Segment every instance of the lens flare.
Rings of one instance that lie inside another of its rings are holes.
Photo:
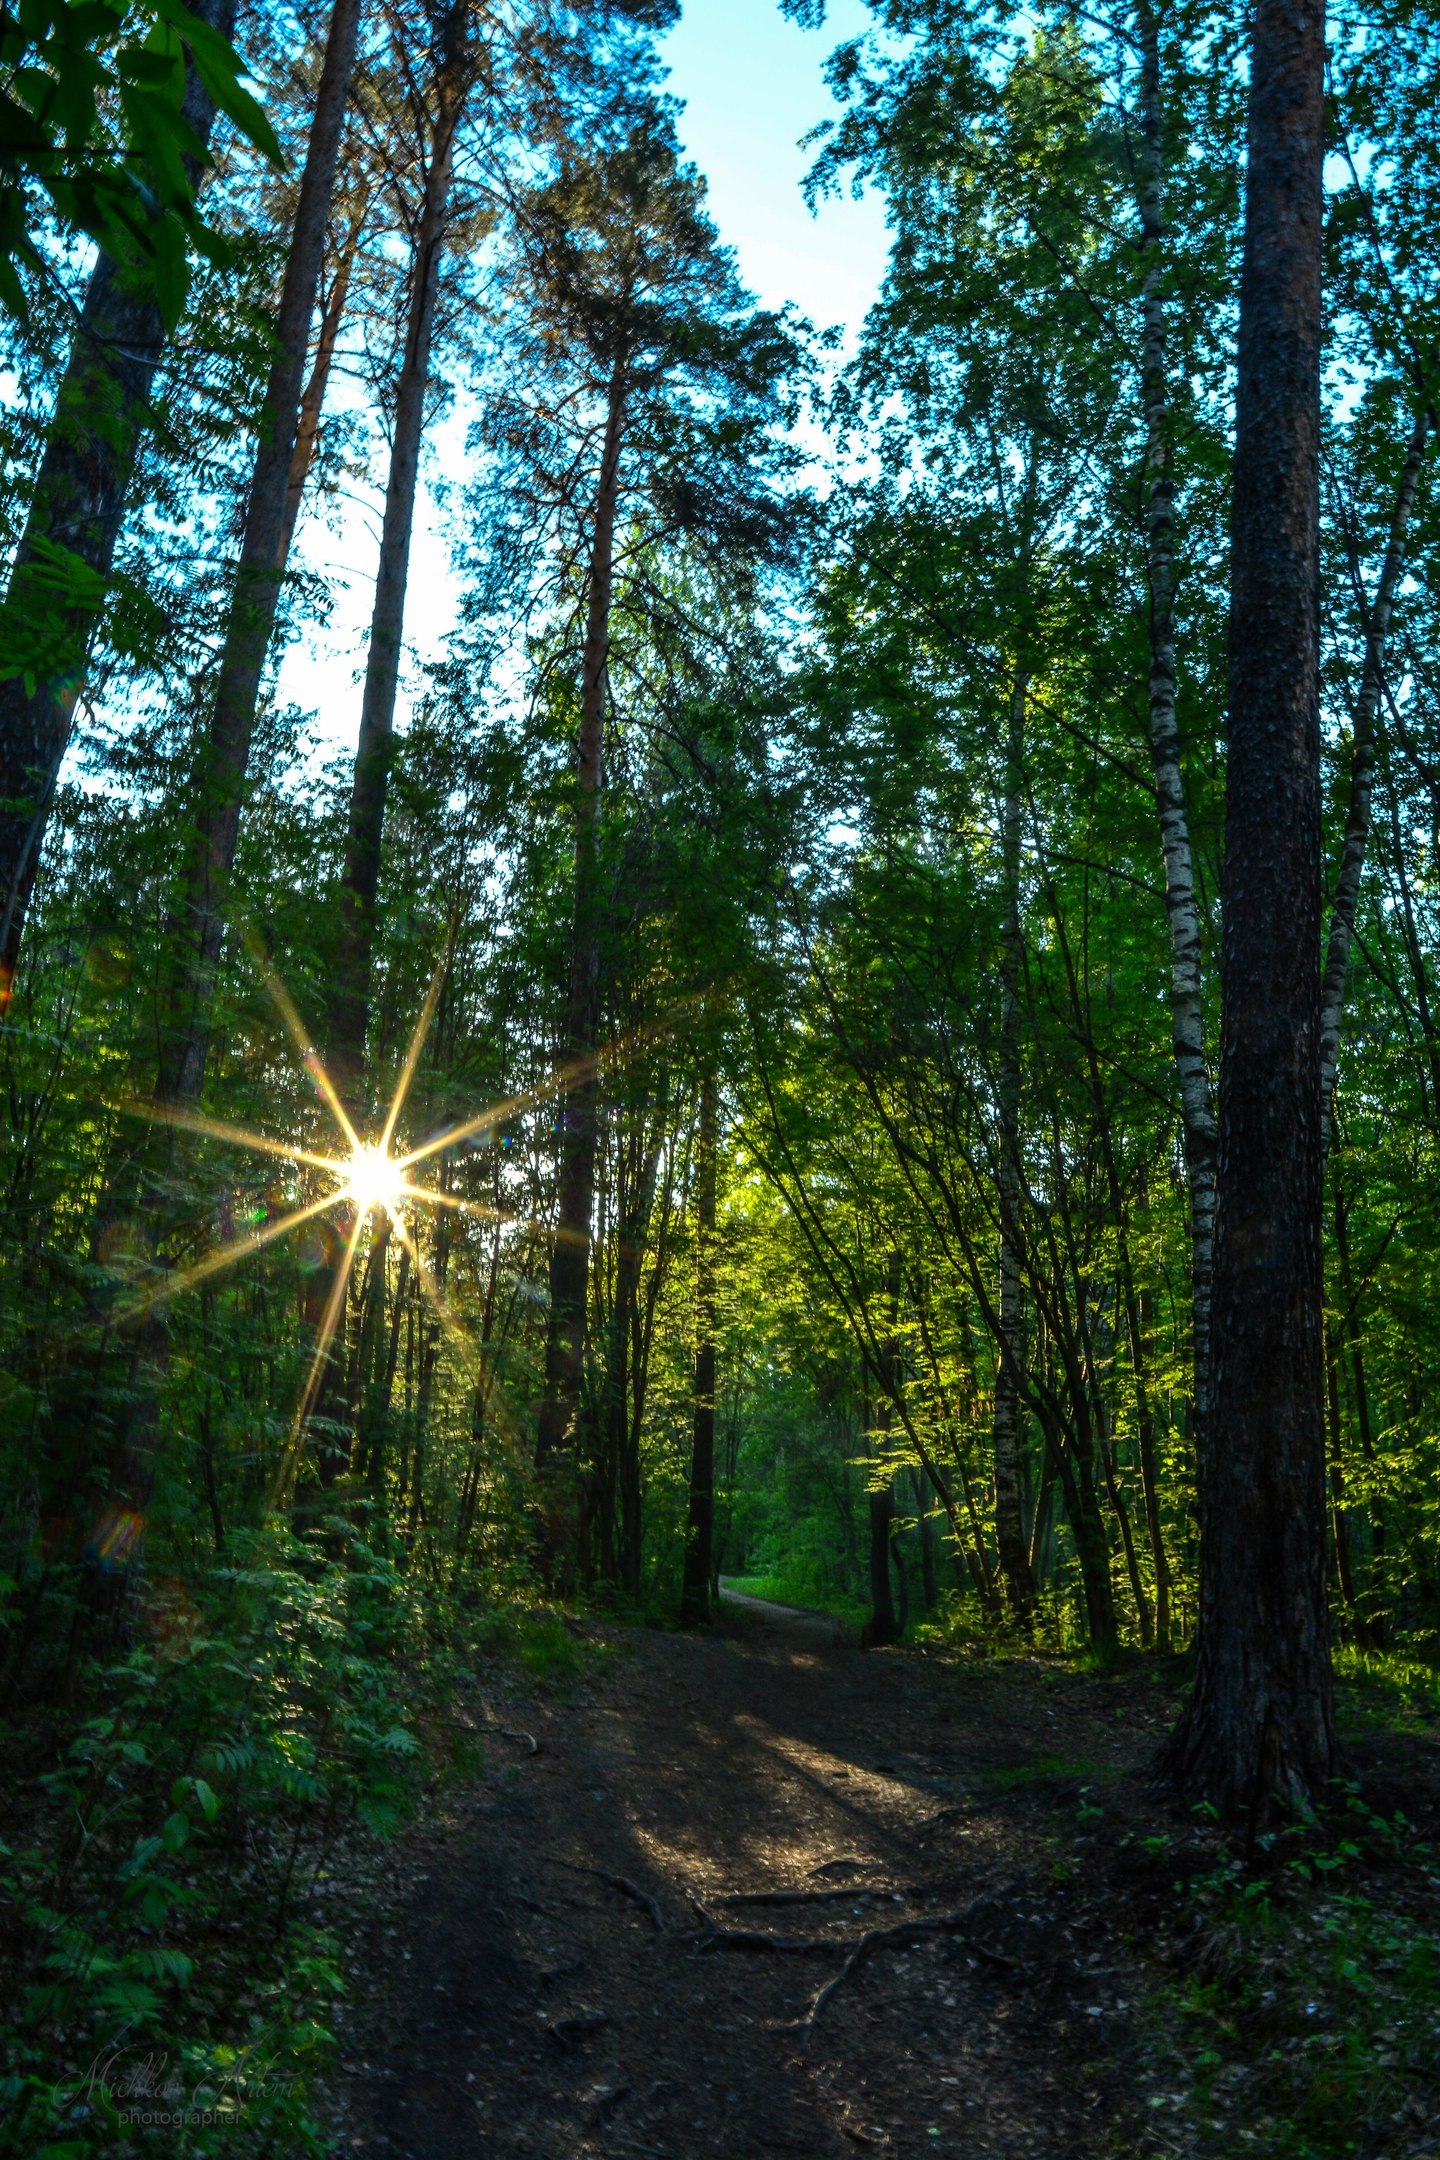
[[[375,1211],[398,1218],[406,1191],[406,1182],[403,1169],[383,1145],[362,1145],[355,1149],[348,1166],[347,1195],[362,1215]]]

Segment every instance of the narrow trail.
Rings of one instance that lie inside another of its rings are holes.
[[[900,2159],[1158,2154],[1178,2148],[1150,2138],[1129,2003],[1135,1985],[1110,1898],[1086,1890],[1085,1845],[1124,1797],[1126,1772],[1150,1753],[1169,1707],[1157,1686],[1132,1674],[1125,1687],[1024,1662],[964,1668],[908,1652],[859,1653],[829,1619],[736,1597],[707,1637],[606,1630],[600,1676],[526,1707],[440,1824],[427,1831],[386,1917],[362,1948],[343,2029],[334,2153],[434,2160],[724,2160],[785,2153],[818,2160],[869,2149]],[[837,1974],[841,1978],[808,2031],[798,2022]],[[851,1966],[847,1948],[880,1929]],[[785,1951],[767,1937],[823,1945]]]

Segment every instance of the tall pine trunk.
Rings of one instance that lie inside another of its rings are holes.
[[[701,1089],[697,1155],[697,1340],[695,1356],[693,1442],[681,1611],[683,1624],[696,1625],[709,1617],[714,1552],[716,1345],[717,1320],[715,1268],[718,1132],[718,1082],[713,1064],[704,1074]]]
[[[207,1053],[212,979],[225,927],[228,883],[234,857],[261,681],[282,582],[280,558],[304,369],[323,260],[323,250],[357,48],[361,0],[334,0],[275,327],[276,351],[268,379],[246,507],[244,529],[211,722],[196,768],[196,829],[186,876],[181,938],[182,954],[169,998],[161,1062],[161,1095],[172,1101],[191,1104],[201,1093]]]
[[[8,1000],[54,792],[102,606],[165,336],[164,313],[143,263],[123,268],[102,252],[90,277],[0,619],[33,634],[37,620],[51,625],[50,667],[31,687],[20,674],[0,683],[0,1012]],[[216,109],[194,66],[187,61],[183,115],[202,147],[208,144]],[[196,0],[195,14],[226,38],[233,27],[236,0]],[[56,608],[52,553],[59,548],[75,572],[71,590]],[[192,187],[202,178],[198,158],[185,161]]]
[[[560,1467],[573,1445],[584,1367],[584,1344],[595,1173],[597,1098],[595,1067],[599,1016],[600,928],[600,819],[614,549],[627,388],[625,368],[617,358],[611,370],[593,523],[578,740],[573,922],[566,1022],[567,1073],[560,1120],[558,1218],[551,1249],[543,1395],[537,1428],[536,1463],[542,1477],[540,1538],[542,1563],[552,1575],[564,1575],[577,1563],[578,1497],[574,1468]]]
[[[1276,1801],[1302,1805],[1321,1796],[1336,1760],[1327,1591],[1321,1226],[1318,452],[1320,401],[1324,12],[1319,0],[1258,0],[1253,32],[1244,253],[1240,305],[1232,537],[1226,847],[1223,883],[1221,1118],[1213,1316],[1214,1394],[1202,1523],[1199,1642],[1195,1688],[1171,1749],[1182,1784],[1233,1820],[1259,1821]]]
[[[456,4],[446,18],[443,56],[437,78],[437,113],[416,238],[403,357],[397,387],[392,446],[357,752],[354,769],[329,1015],[329,1049],[342,1095],[364,1063],[373,963],[375,919],[387,792],[394,747],[394,723],[411,545],[438,289],[453,167],[454,142],[466,88],[465,8]]]
[[[288,478],[277,567],[283,573],[288,561],[304,492],[319,449],[321,416],[369,207],[368,197],[351,205],[330,286],[323,296],[315,353],[301,398]]]

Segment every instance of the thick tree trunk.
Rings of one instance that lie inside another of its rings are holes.
[[[1178,734],[1174,604],[1174,485],[1171,462],[1167,337],[1164,294],[1163,130],[1158,25],[1150,0],[1142,0],[1137,19],[1142,61],[1141,163],[1139,201],[1144,269],[1142,375],[1146,422],[1146,553],[1149,588],[1149,723],[1166,888],[1165,897],[1171,945],[1170,1023],[1187,1164],[1192,1285],[1193,1432],[1203,1498],[1211,1380],[1211,1311],[1218,1135],[1204,1041],[1202,941]]]
[[[695,1626],[709,1617],[713,1566],[715,1478],[714,1474],[717,1331],[715,1260],[718,1135],[718,1083],[713,1065],[702,1079],[697,1152],[697,1343],[695,1359],[693,1443],[681,1610],[682,1623]]]
[[[342,1094],[364,1063],[386,798],[394,744],[394,722],[410,553],[438,288],[451,185],[454,141],[466,87],[463,51],[466,15],[458,6],[447,16],[445,53],[438,78],[437,114],[416,239],[403,359],[398,380],[391,455],[340,899],[339,928],[329,1007],[329,1051]]]
[[[1370,830],[1377,719],[1384,680],[1385,647],[1396,588],[1404,567],[1406,535],[1425,455],[1429,415],[1423,401],[1413,423],[1401,470],[1384,559],[1366,631],[1366,649],[1360,689],[1354,709],[1350,793],[1337,882],[1330,919],[1322,989],[1320,1032],[1320,1069],[1322,1145],[1328,1152],[1342,1021],[1360,886]]]
[[[1001,959],[1001,1023],[998,1078],[999,1140],[997,1155],[997,1196],[1000,1224],[998,1322],[1005,1352],[997,1355],[993,1424],[995,1528],[999,1566],[1011,1615],[1024,1627],[1030,1624],[1035,1602],[1035,1588],[1024,1537],[1021,1480],[1021,1425],[1018,1370],[1023,1361],[1023,1319],[1019,1223],[1022,1193],[1019,1134],[1022,939],[1020,923],[1020,837],[1024,732],[1029,677],[1023,671],[1016,675],[1010,703],[1002,825],[1002,873],[1004,880],[1004,918]]]
[[[275,329],[277,350],[267,384],[247,502],[244,530],[211,723],[196,770],[196,830],[186,880],[181,963],[169,1002],[162,1051],[161,1094],[172,1102],[193,1103],[201,1092],[207,1052],[211,982],[220,947],[261,680],[281,587],[279,561],[301,388],[358,37],[361,0],[334,0]]]
[[[563,1574],[573,1560],[575,1494],[558,1461],[571,1447],[583,1379],[585,1324],[595,1172],[597,1095],[595,1071],[600,960],[599,825],[603,783],[603,747],[615,535],[627,385],[623,365],[617,360],[611,372],[594,518],[582,675],[577,777],[573,931],[566,1028],[567,1083],[561,1110],[557,1226],[551,1250],[543,1396],[538,1421],[535,1461],[545,1483],[540,1530],[542,1562],[551,1574]]]
[[[1213,1319],[1214,1400],[1202,1525],[1199,1649],[1194,1693],[1173,1743],[1172,1762],[1184,1786],[1232,1820],[1260,1821],[1275,1801],[1303,1806],[1321,1797],[1336,1762],[1327,1593],[1321,1229],[1318,475],[1325,43],[1321,0],[1260,0],[1254,17],[1244,252],[1240,303],[1231,579],[1228,793],[1223,891],[1221,1123]]]
[[[109,577],[165,334],[163,312],[141,265],[124,271],[103,252],[92,271],[0,618],[33,637],[37,622],[51,625],[52,658],[47,674],[30,689],[21,675],[0,682],[0,1013],[8,1000],[51,804]],[[208,144],[216,110],[194,67],[187,62],[184,117],[202,145]],[[233,27],[236,0],[195,0],[197,17],[228,38]],[[53,550],[59,550],[75,574],[71,591],[56,605]],[[198,160],[186,160],[193,186],[202,176]]]
[[[295,440],[291,456],[277,567],[283,573],[286,568],[306,484],[318,453],[321,418],[329,380],[369,206],[368,198],[351,206],[330,287],[323,297],[316,349],[300,403]]]

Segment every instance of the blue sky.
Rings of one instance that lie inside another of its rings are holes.
[[[871,18],[862,0],[832,0],[824,30],[806,32],[781,16],[777,0],[689,0],[680,22],[664,41],[672,91],[686,102],[679,129],[687,150],[709,182],[711,210],[724,237],[736,247],[742,272],[762,303],[773,307],[792,299],[820,326],[835,322],[857,327],[876,292],[885,258],[885,227],[877,198],[829,200],[811,217],[800,190],[812,154],[797,147],[800,136],[835,110],[822,76],[824,58],[836,44],[866,27]]]
[[[798,148],[800,136],[835,110],[822,76],[825,57],[836,43],[864,28],[870,19],[862,0],[832,0],[825,29],[808,33],[781,16],[777,0],[687,0],[681,21],[664,39],[670,91],[685,102],[679,130],[687,152],[709,183],[711,212],[724,239],[735,249],[741,274],[763,306],[794,301],[819,329],[838,324],[854,335],[877,292],[885,265],[886,235],[878,198],[826,200],[812,217],[800,189],[811,154]],[[353,744],[358,730],[361,672],[378,544],[378,494],[373,516],[354,502],[341,532],[311,523],[298,537],[307,559],[338,582],[330,625],[307,632],[288,649],[280,671],[280,697],[315,714],[315,750],[324,759]],[[454,585],[432,501],[422,492],[412,553],[406,628],[406,652],[424,658],[437,652],[453,619]]]

